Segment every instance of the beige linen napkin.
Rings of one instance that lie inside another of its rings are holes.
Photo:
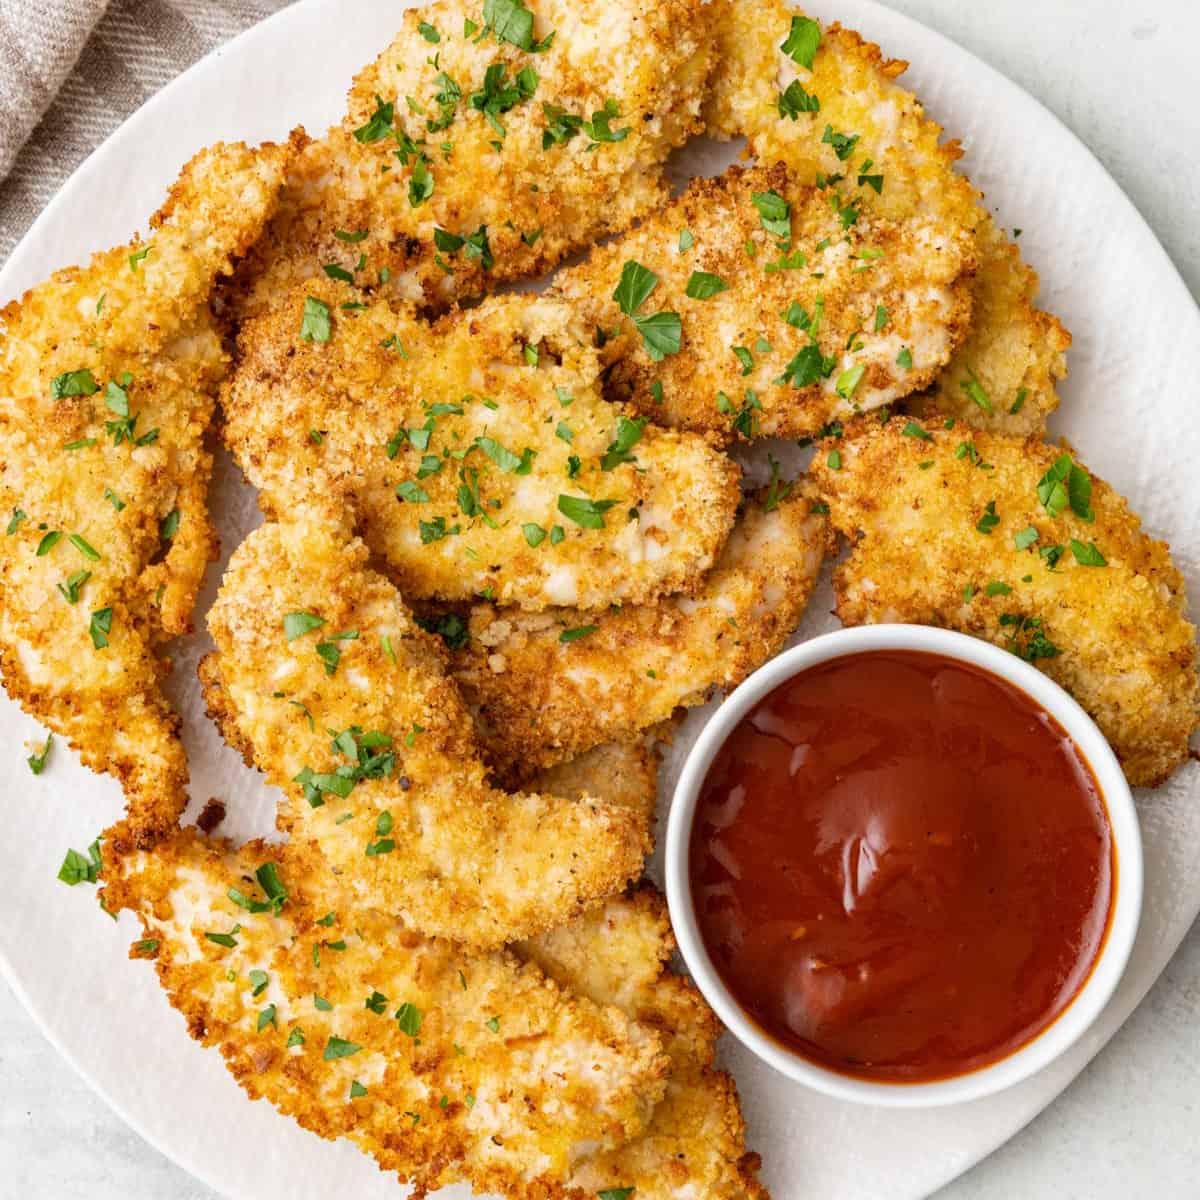
[[[75,63],[94,27],[107,6],[108,0],[0,0],[0,176],[6,175],[20,149],[41,118]]]
[[[127,118],[183,70],[227,40],[283,7],[290,0],[0,0],[0,264],[57,190],[89,154]]]

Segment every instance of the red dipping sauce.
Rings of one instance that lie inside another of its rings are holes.
[[[1115,896],[1116,867],[1107,807],[1089,767],[1062,728],[1024,692],[987,672],[938,654],[882,651],[847,655],[806,670],[771,693],[737,726],[718,754],[701,789],[690,843],[690,879],[698,925],[713,965],[740,1006],[775,1040],[824,1067],[877,1082],[916,1083],[962,1075],[1011,1054],[1052,1023],[1083,987],[1103,945]]]

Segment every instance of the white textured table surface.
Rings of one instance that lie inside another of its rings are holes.
[[[1040,0],[1035,6],[1019,0],[890,0],[893,6],[944,32],[1039,97],[1088,143],[1140,208],[1183,273],[1194,295],[1200,297],[1200,110],[1195,98],[1195,47],[1200,44],[1200,5],[1194,0]],[[1003,1149],[938,1196],[938,1200],[1139,1200],[1193,1200],[1200,1192],[1200,933],[1198,925],[1139,1010],[1064,1096]],[[91,1200],[214,1200],[211,1192],[149,1148],[95,1097],[46,1043],[4,984],[0,982],[0,1199],[29,1200],[86,1193]],[[18,797],[8,797],[10,830],[19,830]],[[129,1046],[129,1070],[139,1070],[137,1046]],[[63,986],[88,986],[67,976]]]

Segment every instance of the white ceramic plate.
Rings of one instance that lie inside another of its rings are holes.
[[[1022,249],[1043,274],[1044,300],[1076,334],[1057,430],[1071,437],[1090,466],[1132,499],[1153,532],[1169,537],[1194,595],[1200,595],[1200,474],[1200,425],[1193,402],[1200,373],[1200,315],[1161,247],[1117,186],[1079,142],[1029,96],[944,38],[868,0],[812,1],[817,16],[844,21],[913,64],[909,79],[929,108],[968,148],[966,166],[1006,225],[1023,227]],[[182,1020],[164,1001],[148,964],[125,961],[133,922],[111,925],[97,910],[91,888],[66,889],[54,879],[66,847],[84,848],[121,810],[117,785],[84,771],[60,747],[47,774],[36,780],[26,770],[21,742],[41,735],[35,724],[0,697],[0,782],[8,834],[0,843],[5,914],[0,924],[0,966],[49,1037],[128,1122],[161,1150],[228,1197],[396,1197],[396,1183],[350,1146],[322,1143],[261,1103],[249,1104],[218,1058],[188,1040]],[[1141,932],[1123,985],[1093,1031],[1055,1066],[1000,1095],[947,1111],[887,1112],[840,1104],[797,1087],[733,1048],[727,1057],[742,1089],[753,1145],[765,1158],[764,1176],[777,1200],[910,1200],[927,1195],[998,1146],[1050,1102],[1116,1030],[1157,976],[1200,908],[1198,767],[1191,765],[1161,791],[1139,797],[1146,851],[1146,904]],[[337,119],[350,76],[389,40],[404,0],[302,0],[209,57],[156,96],[85,163],[51,203],[0,274],[0,299],[12,298],[59,266],[126,238],[146,220],[184,160],[212,140],[280,138],[297,122],[317,132]],[[204,643],[199,636],[180,646],[172,688],[184,711],[196,806],[215,794],[231,802],[231,833],[268,828],[273,797],[220,741],[203,717],[193,671]],[[253,497],[227,463],[218,468],[214,508],[228,551],[255,521]],[[827,590],[816,598],[802,637],[833,627]],[[710,151],[681,162],[682,173],[719,166]],[[668,795],[687,737],[665,767],[664,796]],[[214,567],[201,606],[210,602],[219,573]],[[706,714],[691,716],[692,737]]]

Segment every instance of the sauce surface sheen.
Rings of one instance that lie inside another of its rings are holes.
[[[737,726],[716,757],[702,788],[691,837],[690,870],[697,920],[713,964],[738,1003],[770,1037],[825,1067],[863,1078],[901,1083],[952,1077],[1004,1058],[1053,1022],[1083,986],[1104,942],[1116,883],[1108,812],[1090,769],[1063,729],[1024,692],[984,671],[934,654],[878,651],[845,656],[803,672],[771,693]]]

